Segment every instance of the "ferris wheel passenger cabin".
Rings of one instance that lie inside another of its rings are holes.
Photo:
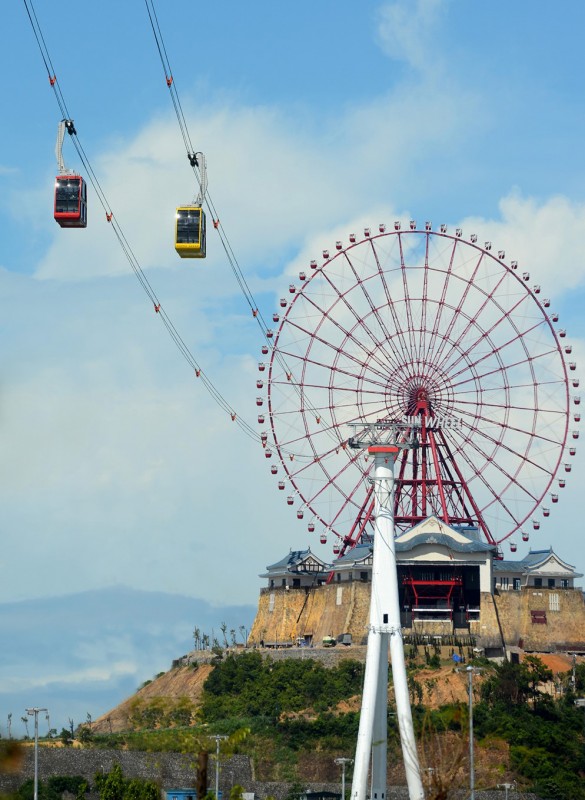
[[[87,224],[87,188],[85,180],[80,175],[70,174],[61,174],[56,177],[55,184],[54,207],[54,219],[62,228],[85,228]]]
[[[183,258],[205,258],[206,254],[206,226],[205,213],[202,207],[198,206],[185,206],[177,208],[176,214],[175,237],[175,248],[178,254]]]

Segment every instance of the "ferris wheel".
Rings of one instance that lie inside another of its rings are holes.
[[[517,533],[525,542],[558,500],[575,456],[580,398],[575,392],[579,385],[565,331],[555,326],[559,316],[549,310],[551,304],[515,261],[506,264],[504,251],[493,252],[490,241],[481,246],[473,234],[467,242],[459,228],[451,234],[443,224],[437,232],[428,221],[422,229],[413,220],[403,229],[399,222],[350,237],[300,273],[272,319],[279,325],[268,336],[259,368],[257,405],[262,444],[276,482],[299,519],[325,544],[329,536],[338,555],[370,533],[374,500],[367,452],[347,446],[355,426],[400,422],[416,433],[417,448],[403,450],[395,465],[395,527],[404,531],[433,514],[450,525],[478,527],[485,540],[495,546]]]

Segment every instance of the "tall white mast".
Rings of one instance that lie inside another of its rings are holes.
[[[410,800],[424,800],[424,794],[414,733],[406,673],[400,615],[397,569],[394,541],[393,499],[394,495],[394,465],[400,450],[416,446],[412,428],[378,422],[350,440],[350,447],[368,447],[368,453],[374,457],[374,489],[375,499],[372,579],[369,626],[363,694],[351,796],[352,800],[366,800],[368,772],[371,757],[372,765],[372,800],[386,800],[388,661],[388,647],[390,649],[397,717]]]

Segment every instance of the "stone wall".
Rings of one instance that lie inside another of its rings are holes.
[[[108,773],[115,763],[119,762],[125,778],[138,778],[154,780],[164,789],[196,786],[196,755],[172,753],[150,753],[134,751],[108,750],[90,748],[54,747],[39,745],[38,770],[39,780],[45,781],[49,777],[59,775],[81,775],[92,787],[96,773]],[[253,781],[250,759],[245,756],[234,756],[221,762],[220,788],[228,789],[237,782],[247,788]],[[15,791],[24,781],[34,777],[34,750],[32,746],[26,748],[23,766],[19,774],[0,774],[0,791]],[[214,785],[215,772],[213,756],[209,756],[209,785]]]
[[[549,652],[585,649],[585,605],[582,592],[575,590],[525,587],[518,591],[503,591],[496,597],[496,601],[507,645],[515,645],[527,650],[537,652]],[[537,612],[537,618],[541,617],[538,612],[545,612],[546,623],[534,622],[532,612]]]
[[[369,612],[370,584],[355,581],[321,586],[307,590],[303,588],[286,590],[282,588],[261,590],[257,614],[249,636],[249,643],[295,641],[297,637],[312,636],[313,643],[320,644],[324,636],[351,633],[354,642],[360,644],[365,641]],[[270,604],[270,597],[274,597],[271,611]]]
[[[542,652],[585,648],[585,606],[582,593],[578,590],[525,587],[518,591],[499,592],[499,594],[481,593],[480,618],[470,622],[469,633],[477,637],[477,645],[486,649],[502,647],[502,636],[507,646],[520,646],[527,650]],[[351,633],[354,644],[364,644],[366,640],[371,584],[355,581],[317,587],[310,589],[261,589],[258,610],[249,638],[250,644],[269,643],[293,644],[299,636],[311,635],[313,644],[320,645],[324,636]],[[416,623],[416,633],[437,635],[437,622]],[[533,623],[532,611],[546,611],[546,624]],[[450,623],[440,623],[446,632],[450,633]],[[555,603],[554,597],[558,598],[558,610],[553,610]]]
[[[119,762],[125,777],[149,779],[158,782],[163,791],[171,789],[194,787],[196,775],[194,767],[195,757],[172,753],[146,753],[142,752],[49,747],[39,746],[39,780],[44,781],[53,775],[82,775],[92,786],[96,772],[109,772],[115,762]],[[249,758],[244,756],[234,756],[221,762],[221,769],[219,787],[225,798],[229,797],[229,789],[236,784],[242,785],[246,791],[252,792],[261,800],[270,796],[280,800],[284,800],[290,792],[290,785],[286,783],[264,783],[255,780]],[[13,792],[25,781],[34,775],[34,760],[33,747],[28,747],[26,751],[23,767],[18,775],[0,774],[0,792]],[[309,783],[305,788],[312,791],[325,791],[340,792],[340,785],[336,783]],[[408,800],[408,790],[404,787],[388,787],[387,800]],[[504,800],[504,791],[475,791],[476,800]],[[212,758],[210,758],[209,785],[214,786],[215,773]],[[535,795],[522,794],[524,800],[539,800]],[[468,792],[461,792],[460,799],[465,800]]]

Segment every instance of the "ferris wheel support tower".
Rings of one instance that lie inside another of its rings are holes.
[[[372,766],[372,800],[386,800],[388,653],[390,649],[397,717],[410,800],[423,800],[424,796],[412,719],[405,664],[400,615],[397,569],[394,539],[394,467],[399,451],[418,446],[413,431],[403,426],[385,423],[368,426],[363,432],[348,442],[352,448],[367,447],[369,455],[374,458],[373,488],[375,497],[372,581],[369,626],[363,694],[352,787],[352,800],[366,800],[370,755]]]

